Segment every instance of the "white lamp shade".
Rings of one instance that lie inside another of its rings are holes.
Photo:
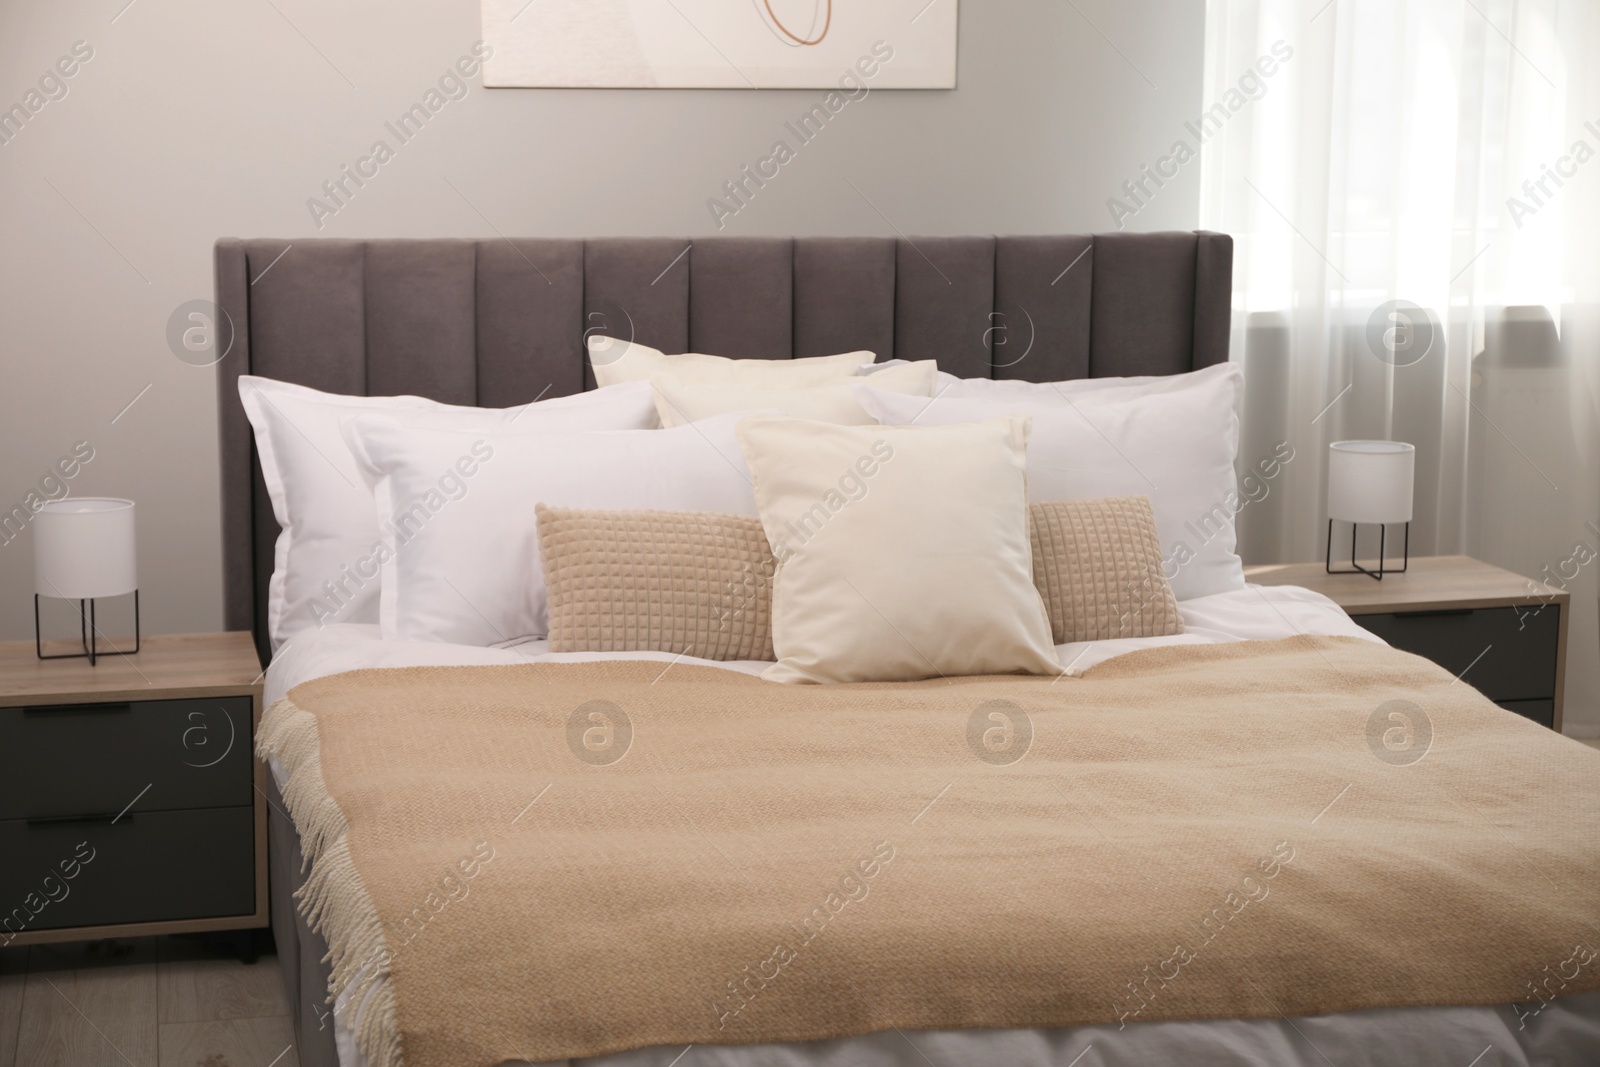
[[[70,498],[46,503],[33,519],[35,589],[39,595],[69,599],[89,599],[129,594],[137,590],[134,502],[111,498]]]
[[[1404,442],[1355,440],[1335,442],[1330,445],[1328,479],[1328,518],[1355,523],[1406,523],[1412,520],[1415,455],[1415,446]]]

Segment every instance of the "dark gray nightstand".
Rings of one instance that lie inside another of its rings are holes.
[[[1387,573],[1381,582],[1361,574],[1328,575],[1323,563],[1246,567],[1247,581],[1263,585],[1294,585],[1311,589],[1333,599],[1359,624],[1400,649],[1426,657],[1475,686],[1497,704],[1559,731],[1561,727],[1569,594],[1466,556],[1412,557],[1406,574]]]
[[[268,925],[264,770],[252,753],[261,707],[260,665],[249,633],[146,637],[138,655],[104,657],[92,668],[83,660],[39,661],[32,641],[0,643],[0,946],[112,937],[261,928]]]

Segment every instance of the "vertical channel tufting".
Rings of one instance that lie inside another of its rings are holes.
[[[1128,233],[1096,235],[1094,252],[1092,332],[1090,370],[1091,376],[1162,375],[1187,372],[1193,368],[1196,283],[1196,236],[1193,232],[1136,234]]]
[[[793,356],[800,358],[863,350],[873,351],[881,362],[895,357],[895,241],[888,238],[802,238],[793,243]]]
[[[991,376],[991,349],[995,288],[995,239],[991,237],[920,237],[896,242],[895,351],[898,358],[913,360],[937,359],[940,369],[960,377],[986,378]]]
[[[248,545],[253,539],[252,486],[249,480],[228,477],[225,472],[255,468],[253,437],[237,393],[238,378],[250,372],[250,347],[248,262],[244,243],[236,238],[217,242],[214,259],[215,299],[218,309],[216,335],[219,352],[217,367],[220,466],[224,474],[221,486],[222,533],[224,546]],[[252,560],[243,552],[226,550],[223,557],[224,625],[227,630],[255,630]]]
[[[477,244],[477,317],[478,405],[508,406],[580,392],[584,387],[583,333],[583,244],[577,240],[495,240]]]
[[[335,393],[366,393],[363,282],[364,244],[342,240],[294,242],[255,240],[244,243],[244,286],[248,292],[250,372]],[[252,613],[259,647],[265,645],[267,596],[279,528],[259,468],[253,464],[249,473],[251,500]],[[238,405],[236,392],[226,400]]]
[[[477,397],[475,242],[456,240],[388,240],[369,242],[366,250],[364,291],[367,329],[367,391],[372,395],[416,395],[451,404],[475,404]]]
[[[1083,378],[1089,375],[1094,239],[1086,235],[998,237],[995,267],[995,318],[991,346],[995,378],[1049,381]]]
[[[1228,360],[1231,329],[1231,309],[1233,246],[1231,235],[1203,231],[1197,234],[1193,353],[1193,368],[1198,369]]]
[[[501,406],[593,385],[582,355],[584,333],[611,330],[672,352],[687,350],[691,333],[716,345],[784,345],[765,323],[723,314],[743,293],[732,242],[694,291],[687,239],[498,241],[219,240],[215,249],[216,299],[235,327],[234,346],[218,365],[224,536],[224,578],[228,626],[264,628],[266,596],[278,531],[237,395],[237,377],[248,372],[339,394],[373,395],[409,390],[453,402]],[[1177,373],[1227,359],[1233,241],[1225,234],[1166,233],[1012,238],[918,238],[916,247],[892,238],[809,238],[763,243],[790,247],[791,357],[862,349],[887,358],[935,358],[955,374],[1043,381],[1082,376]],[[782,293],[781,271],[764,251],[755,270],[771,272],[755,290]],[[786,316],[772,315],[781,333]]]
[[[698,238],[694,244],[689,291],[689,327],[688,348],[692,351],[743,358],[790,359],[793,354],[793,240],[785,238],[723,238]]]
[[[365,327],[363,303],[363,242],[334,240],[297,242],[284,254],[285,241],[250,241],[245,244],[249,285],[251,373],[338,393],[365,393]]]
[[[584,335],[604,334],[653,346],[669,354],[688,351],[689,290],[692,253],[691,242],[683,238],[605,238],[586,241],[584,253]],[[593,384],[592,371],[586,370],[586,387]]]

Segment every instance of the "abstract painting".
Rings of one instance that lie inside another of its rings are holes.
[[[957,0],[482,0],[483,38],[491,53],[484,65],[484,83],[490,87],[775,88],[834,88],[849,76],[877,88],[954,88],[956,73]]]

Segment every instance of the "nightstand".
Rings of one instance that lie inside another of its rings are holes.
[[[250,929],[268,926],[265,772],[252,751],[261,709],[260,665],[250,633],[146,637],[137,655],[104,657],[92,668],[83,660],[39,661],[32,641],[0,643],[0,946],[125,936]]]
[[[1552,587],[1466,556],[1411,557],[1407,573],[1389,573],[1379,582],[1363,574],[1328,575],[1324,563],[1246,567],[1246,580],[1261,585],[1293,585],[1307,588],[1333,599],[1359,624],[1397,648],[1428,658],[1479,689],[1498,705],[1559,731],[1561,727],[1569,595]]]

